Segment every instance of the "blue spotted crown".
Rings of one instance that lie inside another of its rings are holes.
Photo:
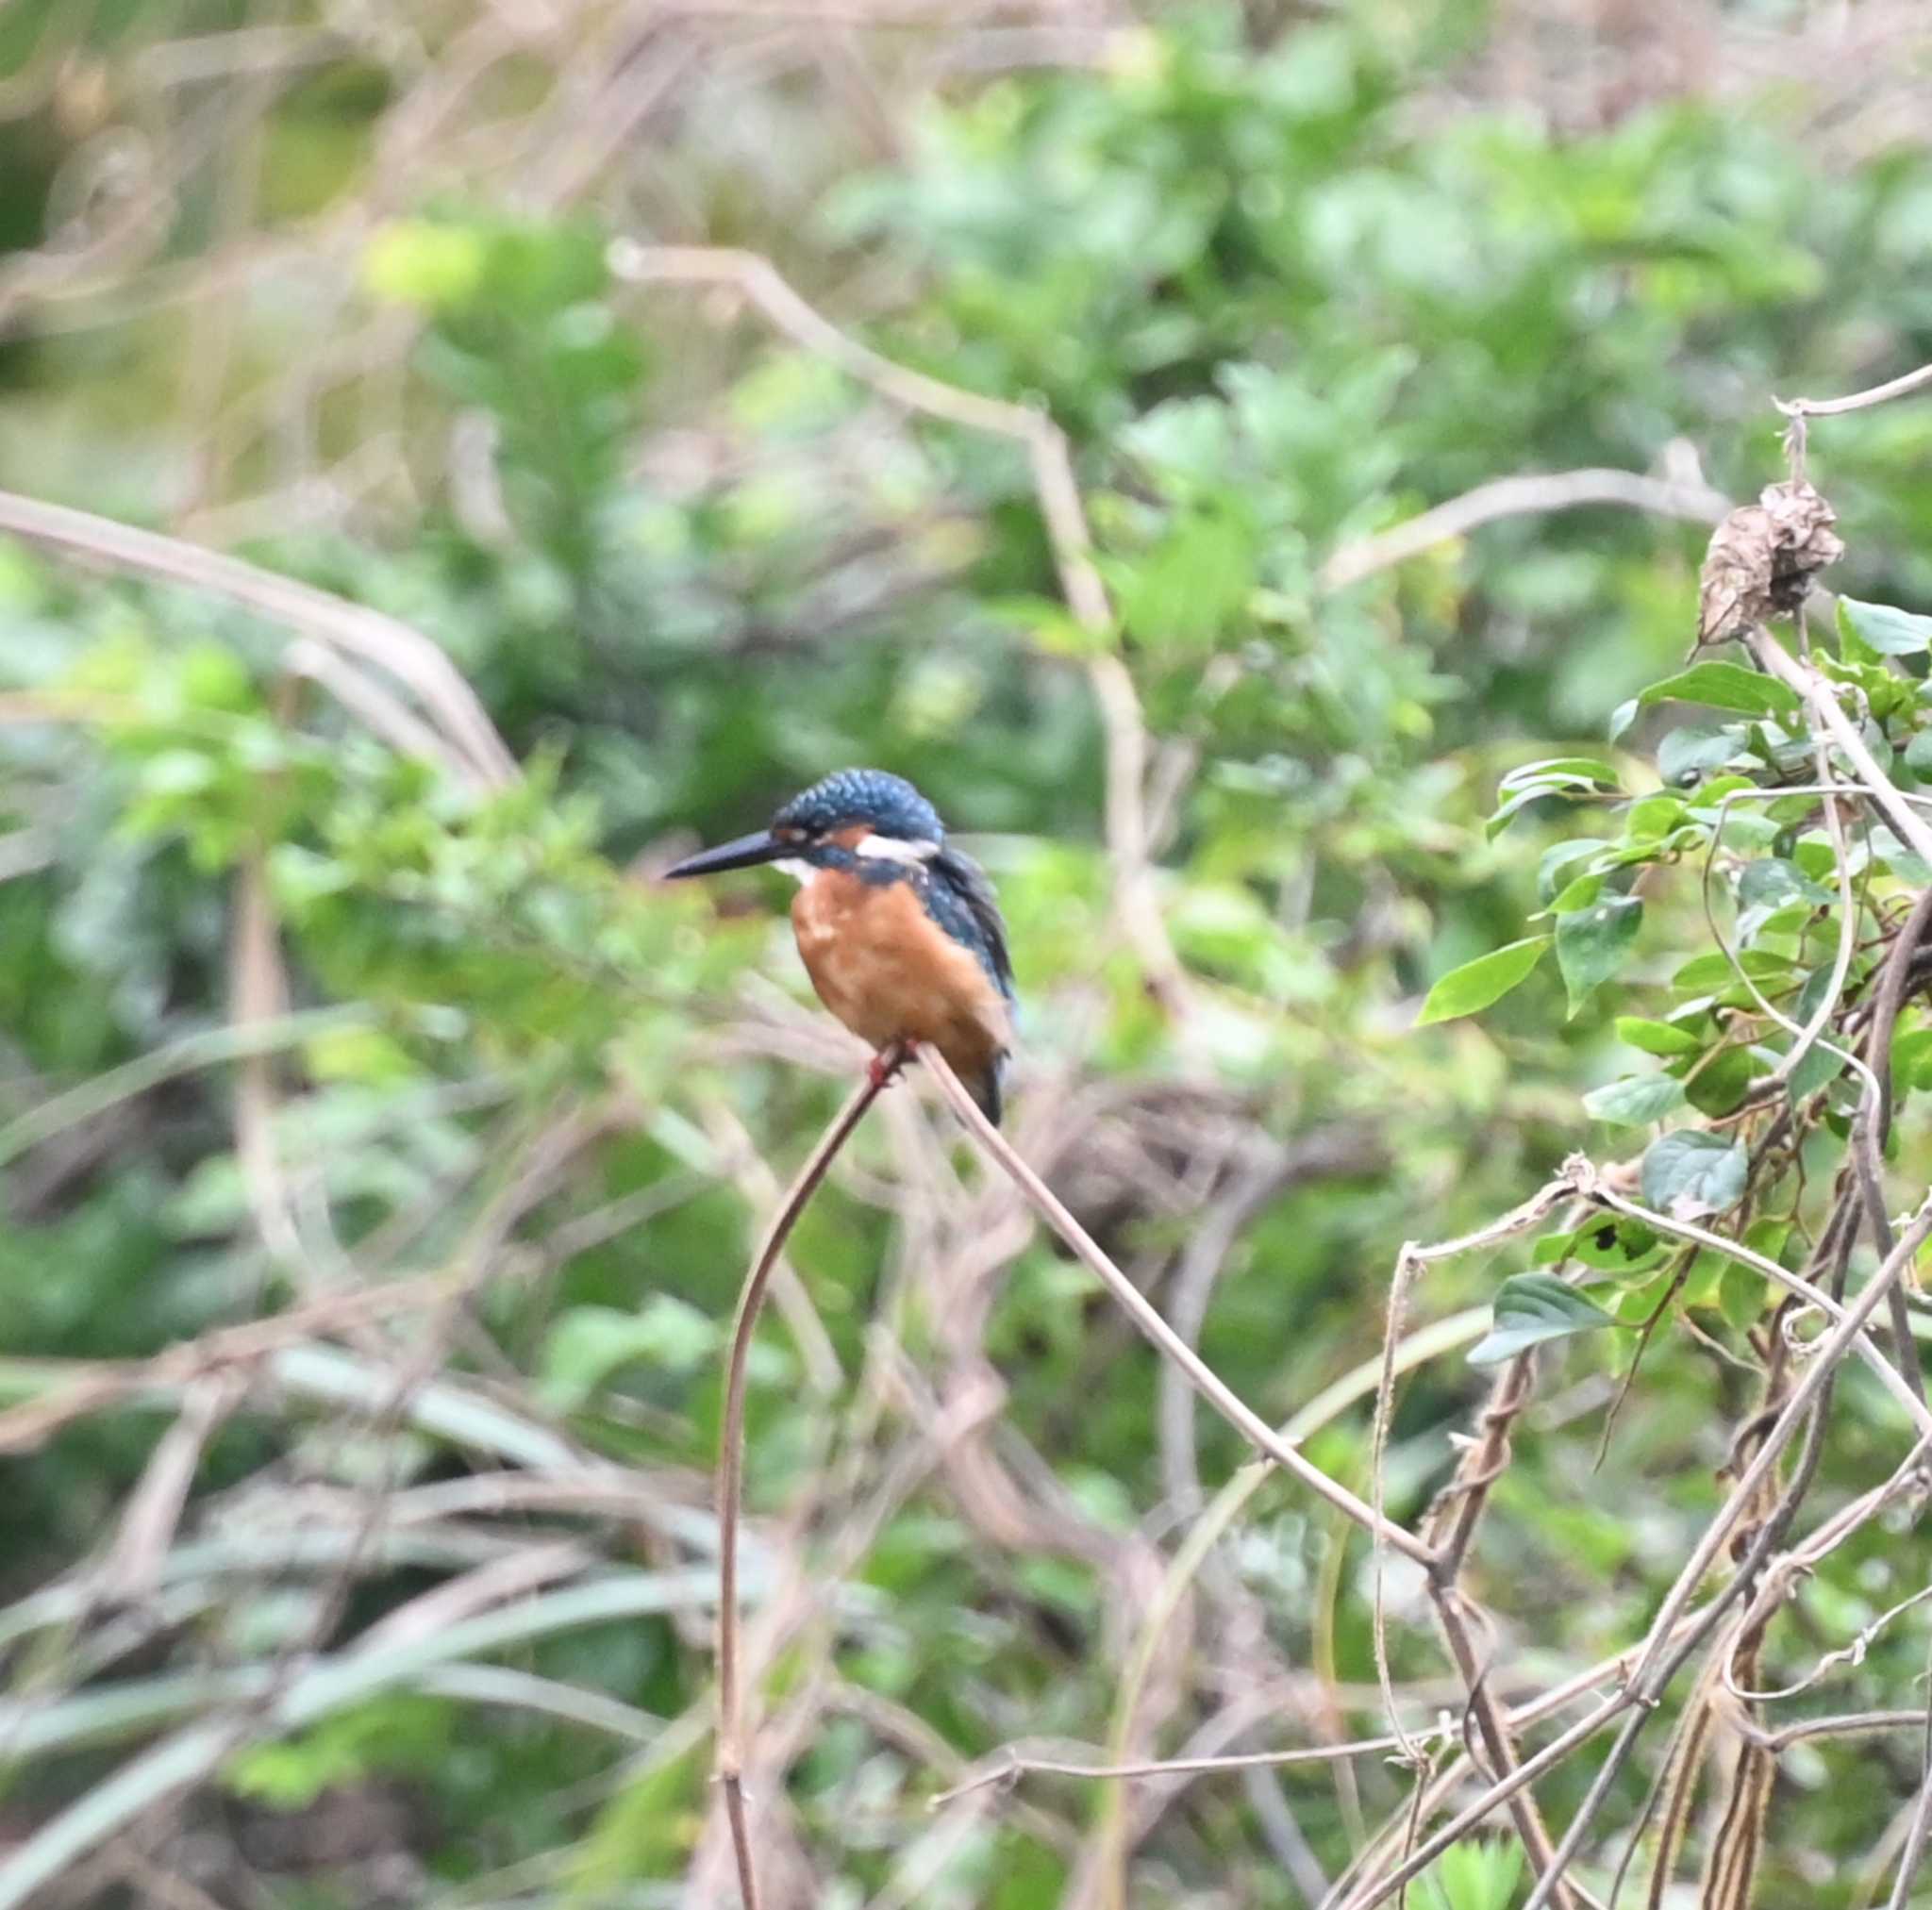
[[[944,828],[934,806],[911,783],[895,774],[873,769],[848,769],[829,775],[788,801],[774,817],[773,829],[796,828],[815,837],[852,823],[868,823],[876,834],[900,840],[942,843]]]

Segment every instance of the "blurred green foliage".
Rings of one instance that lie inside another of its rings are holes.
[[[651,887],[673,837],[749,827],[791,788],[849,761],[910,774],[984,853],[1012,922],[1028,1099],[1104,1092],[1190,1182],[1189,1094],[1260,1145],[1372,1138],[1341,1171],[1284,1184],[1234,1245],[1202,1326],[1202,1353],[1240,1393],[1276,1419],[1373,1355],[1399,1244],[1480,1225],[1580,1148],[1641,1153],[1642,1133],[1696,1116],[1643,1153],[1653,1205],[1719,1217],[1745,1199],[1747,1162],[1728,1128],[1752,1083],[1789,1052],[1706,926],[1707,855],[1721,872],[1725,922],[1758,988],[1802,1022],[1830,978],[1840,858],[1807,797],[1744,800],[1805,774],[1812,748],[1781,688],[1729,660],[1683,667],[1705,530],[1603,507],[1505,520],[1338,591],[1320,567],[1340,547],[1497,475],[1606,466],[1704,476],[1738,497],[1778,469],[1773,391],[1848,388],[1932,357],[1932,303],[1914,265],[1932,226],[1932,158],[1913,146],[1828,164],[1791,136],[1778,99],[1659,99],[1589,135],[1557,134],[1526,108],[1445,108],[1433,81],[1484,48],[1485,9],[1365,6],[1257,36],[1233,8],[1110,37],[1091,69],[1003,75],[924,101],[898,163],[847,169],[799,227],[749,235],[806,262],[834,317],[898,361],[986,394],[1044,405],[1070,434],[1115,625],[1079,630],[1059,600],[1024,459],[1011,444],[902,415],[875,392],[696,294],[613,278],[608,222],[363,175],[386,90],[344,53],[264,120],[272,230],[339,195],[381,187],[346,295],[358,321],[395,327],[398,475],[375,510],[255,526],[247,555],[393,614],[442,645],[525,766],[495,791],[399,753],[312,688],[284,678],[285,638],[195,593],[142,588],[0,551],[0,1387],[37,1397],[39,1361],[131,1358],[363,1279],[487,1265],[449,1370],[696,1499],[717,1438],[716,1354],[752,1231],[741,1138],[782,1178],[844,1091],[760,887],[755,905]],[[1562,1670],[1639,1635],[1717,1493],[1728,1426],[1756,1405],[1737,1369],[1662,1334],[1592,1474],[1630,1326],[1672,1296],[1742,1349],[1766,1304],[1762,1277],[1635,1224],[1551,1233],[1428,1277],[1431,1317],[1484,1298],[1514,1273],[1496,1331],[1538,1339],[1578,1389],[1523,1438],[1471,1575],[1504,1626]],[[388,1690],[250,1746],[221,1784],[251,1806],[291,1814],[363,1781],[395,1780],[435,1827],[412,1837],[423,1902],[657,1902],[686,1869],[707,1809],[707,1748],[674,1728],[631,1755],[565,1715],[488,1713],[458,1685]],[[832,1652],[839,1678],[971,1760],[1017,1736],[1105,1737],[1130,1637],[1093,1551],[1000,1552],[941,1485],[919,1486],[839,1568],[863,1620]],[[1005,1416],[1064,1502],[1097,1534],[1172,1538],[1173,1502],[1154,1362],[1051,1248],[1019,1249],[983,1330]],[[1932,407],[1894,407],[1835,426],[1815,453],[1851,554],[1830,667],[1903,787],[1932,774],[1923,690],[1932,602]],[[5,348],[5,379],[59,420],[58,456],[0,440],[0,478],[160,522],[199,423],[156,356],[182,350],[164,318],[78,339],[51,330]],[[1264,1615],[1270,1666],[1372,1685],[1358,1548],[1280,1481],[1271,1482],[1220,1561]],[[882,1888],[947,1772],[853,1713],[834,1717],[798,1755],[791,1786],[825,1904]],[[0,1462],[15,1526],[0,1592],[23,1601],[96,1554],[166,1421],[149,1411],[93,1412]],[[1099,643],[1126,661],[1156,750],[1160,914],[1199,995],[1186,1025],[1167,1021],[1112,929],[1103,740],[1083,669]],[[461,1476],[460,1439],[257,1402],[213,1439],[193,1501],[210,1518],[260,1483],[426,1485]],[[295,1016],[270,1064],[274,1146],[295,1184],[296,1232],[312,1266],[262,1230],[240,1138],[235,1071],[194,1048],[235,1008],[237,912],[258,881],[277,928]],[[827,1350],[848,1377],[883,1289],[915,1357],[940,1359],[948,1323],[885,1276],[901,1248],[892,1214],[855,1187],[833,1185],[800,1230]],[[1202,1784],[1149,1836],[1133,1902],[1301,1902],[1249,1792]],[[861,1411],[775,1328],[754,1367],[751,1494],[767,1513],[807,1481],[876,1457]],[[703,1707],[704,1630],[672,1615],[533,1635],[521,1669],[657,1719]],[[1828,1782],[1856,1751],[1805,1751],[1764,1902],[1843,1902],[1897,1799]],[[988,1816],[918,1901],[1024,1910],[1063,1901],[1069,1852],[1010,1808]],[[1148,1281],[1172,1285],[1191,1214],[1111,1168],[1091,1132],[1065,1165],[1089,1224]],[[247,1636],[223,1602],[158,1626],[125,1671],[225,1666],[299,1639],[321,1591],[266,1581]],[[1408,1383],[1391,1461],[1391,1509],[1412,1517],[1448,1465],[1485,1378],[1450,1355]],[[1845,1639],[1925,1573],[1909,1535],[1868,1530],[1801,1600],[1821,1647]],[[1295,1773],[1283,1791],[1332,1876],[1400,1785]],[[1421,1902],[1490,1910],[1522,1900],[1513,1851],[1470,1845],[1430,1874]],[[1892,1409],[1861,1378],[1826,1496],[1859,1490],[1897,1455]],[[1846,873],[1871,926],[1932,873],[1874,827]],[[1737,1217],[1757,1251],[1801,1264],[1804,1162]],[[1857,1100],[1826,1047],[1813,1048],[1793,1095],[1822,1095],[1814,1153],[1822,1186]],[[33,1820],[81,1793],[92,1752],[21,1766],[8,1804]],[[570,1175],[520,1194],[552,1123],[597,1109],[598,1144]],[[1916,1648],[1901,1633],[1844,1683],[1842,1708],[1888,1702],[1910,1677]],[[1311,1442],[1310,1455],[1366,1490],[1367,1422],[1357,1411]],[[347,1619],[361,1625],[425,1587],[421,1562],[370,1571]],[[1895,1046],[1900,1102],[1932,1082],[1932,1030],[1907,1015]],[[271,1901],[373,1901],[322,1866]],[[1397,1625],[1397,1673],[1441,1669],[1426,1625]],[[1245,1455],[1204,1418],[1200,1476],[1212,1487]],[[295,321],[253,308],[238,318],[252,363]],[[1893,1165],[1924,1181],[1915,1110]],[[1206,1715],[1196,1691],[1168,1723],[1168,1748]],[[1069,1826],[1108,1806],[1043,1794]],[[1584,1780],[1559,1771],[1543,1790],[1554,1815]],[[1859,947],[1851,980],[1868,988],[1876,952]],[[883,1141],[861,1144],[868,1173],[887,1171]]]

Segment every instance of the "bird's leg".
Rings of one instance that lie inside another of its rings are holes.
[[[897,1041],[881,1050],[876,1051],[868,1065],[867,1077],[874,1092],[887,1087],[916,1052],[916,1044],[908,1039]]]

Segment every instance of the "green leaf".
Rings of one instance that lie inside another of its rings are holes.
[[[1714,1118],[1728,1114],[1740,1104],[1751,1081],[1757,1077],[1759,1065],[1748,1047],[1733,1045],[1716,1055],[1686,1083],[1687,1100],[1702,1113]]]
[[[1597,759],[1580,756],[1565,756],[1536,761],[1509,771],[1499,781],[1499,793],[1511,792],[1534,786],[1561,784],[1615,787],[1619,779],[1614,770]]]
[[[1913,1088],[1932,1088],[1932,1027],[1918,1027],[1896,1034],[1891,1045],[1890,1067],[1895,1094]]]
[[[1871,649],[1884,656],[1906,656],[1922,654],[1932,648],[1932,619],[1888,606],[1871,604],[1842,596],[1838,600],[1840,616]]]
[[[1883,860],[1892,874],[1919,888],[1932,886],[1932,866],[1902,841],[1890,828],[1883,824],[1875,824],[1869,835],[1874,855]]]
[[[1737,980],[1738,969],[1769,992],[1789,983],[1794,967],[1789,958],[1767,950],[1748,949],[1738,953],[1736,966],[1720,951],[1698,955],[1682,965],[1672,976],[1673,988],[1698,994],[1727,988]]]
[[[1718,1284],[1717,1305],[1725,1321],[1740,1333],[1748,1331],[1760,1317],[1765,1304],[1767,1284],[1763,1276],[1748,1265],[1733,1260],[1725,1262]]]
[[[639,1361],[673,1370],[690,1370],[710,1357],[717,1346],[718,1327],[708,1316],[675,1296],[661,1292],[651,1296],[638,1312],[589,1304],[567,1310],[554,1323],[542,1352],[541,1393],[551,1409],[568,1412],[585,1403],[618,1370]]]
[[[1824,1039],[1813,1041],[1788,1078],[1787,1090],[1793,1102],[1802,1102],[1844,1072],[1846,1064],[1837,1043],[1827,1047]]]
[[[1561,915],[1577,911],[1595,903],[1602,892],[1607,876],[1597,873],[1586,873],[1576,877],[1547,904],[1547,912],[1552,915]]]
[[[1795,716],[1804,707],[1798,694],[1776,678],[1730,661],[1705,661],[1644,689],[1638,701],[1646,706],[1668,700],[1694,704],[1757,716]]]
[[[1607,1216],[1576,1230],[1572,1249],[1573,1255],[1586,1267],[1624,1278],[1654,1265],[1664,1243],[1646,1223],[1624,1216]]]
[[[1698,1130],[1678,1130],[1655,1141],[1643,1155],[1640,1178],[1645,1203],[1674,1219],[1690,1220],[1724,1211],[1735,1204],[1744,1192],[1749,1170],[1749,1153],[1741,1142],[1728,1142],[1718,1136]]]
[[[1658,841],[1665,838],[1685,817],[1688,806],[1678,795],[1663,793],[1651,795],[1633,805],[1625,820],[1625,837],[1632,841]]]
[[[1572,1017],[1584,1005],[1597,986],[1616,973],[1629,955],[1641,924],[1643,907],[1641,900],[1614,895],[1559,919],[1555,937],[1559,966],[1565,981]]]
[[[1703,1045],[1698,1037],[1683,1027],[1668,1022],[1633,1016],[1617,1017],[1615,1027],[1618,1038],[1628,1045],[1657,1056],[1674,1056],[1698,1053]]]
[[[1418,1881],[1418,1910],[1507,1910],[1516,1900],[1522,1867],[1522,1850],[1516,1843],[1487,1843],[1470,1840],[1450,1849]]]
[[[1574,838],[1552,844],[1539,858],[1537,884],[1539,900],[1546,905],[1574,879],[1567,873],[1572,864],[1613,848],[1613,842],[1602,838]]]
[[[1491,1329],[1482,1341],[1469,1352],[1470,1364],[1495,1365],[1541,1343],[1613,1324],[1612,1318],[1594,1303],[1553,1275],[1528,1272],[1507,1280],[1495,1296]]]
[[[1510,943],[1447,972],[1431,988],[1414,1024],[1419,1027],[1474,1013],[1489,1006],[1526,979],[1550,943],[1550,937],[1539,936]]]
[[[1807,876],[1794,861],[1771,856],[1748,863],[1738,880],[1739,900],[1747,906],[1779,906],[1794,901],[1824,905],[1832,901],[1831,893]]]
[[[1240,515],[1196,511],[1178,518],[1158,544],[1133,564],[1121,563],[1114,578],[1124,627],[1145,644],[1165,651],[1196,651],[1209,647],[1245,603],[1255,582],[1256,542],[1252,527]]]
[[[1684,1085],[1668,1074],[1653,1073],[1624,1077],[1584,1094],[1583,1106],[1593,1118],[1615,1124],[1636,1126],[1649,1125],[1685,1104]]]
[[[1740,728],[1692,725],[1674,730],[1663,738],[1657,748],[1657,768],[1660,778],[1668,785],[1686,784],[1703,772],[1721,768],[1747,747]]]

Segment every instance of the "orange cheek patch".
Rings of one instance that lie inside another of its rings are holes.
[[[871,825],[863,823],[855,823],[832,832],[826,839],[833,844],[846,850],[856,852],[859,843],[873,833]]]

